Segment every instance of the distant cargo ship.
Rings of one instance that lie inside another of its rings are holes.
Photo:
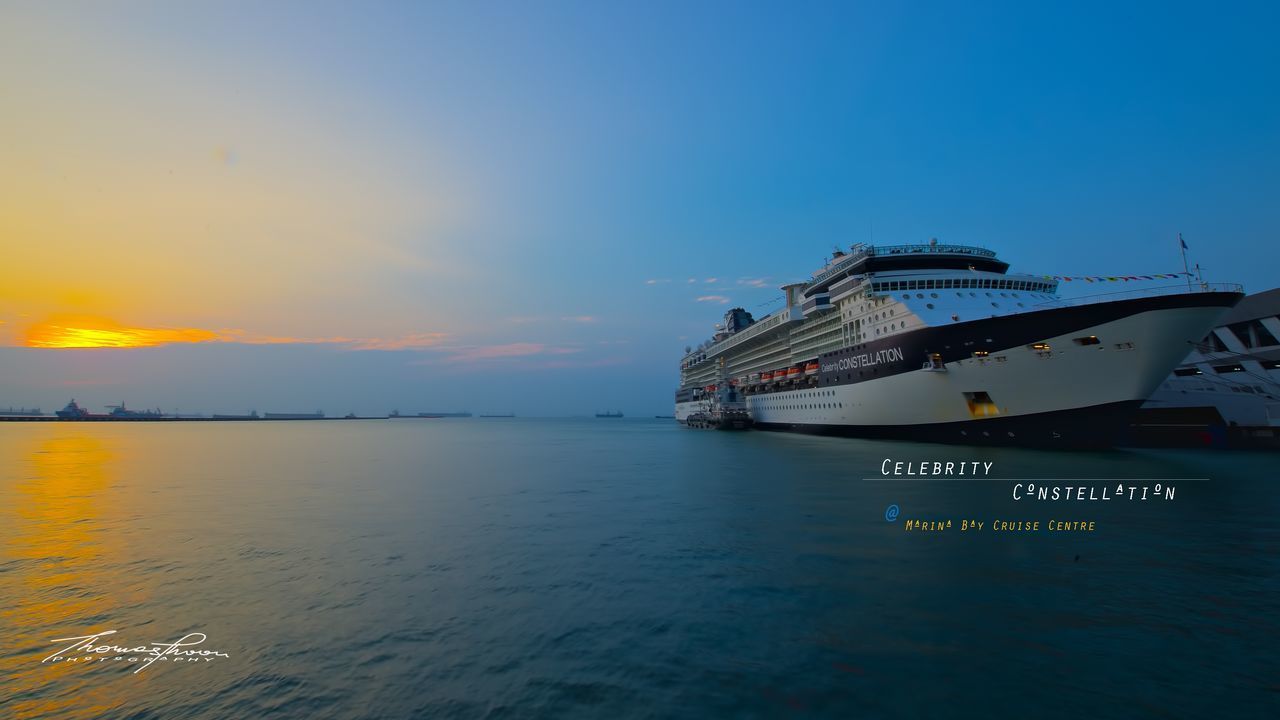
[[[512,413],[508,413],[506,414],[482,414],[478,417],[485,418],[512,418],[516,416]]]
[[[424,418],[467,418],[472,417],[472,413],[468,412],[423,412],[417,414],[417,417]]]
[[[42,411],[38,408],[16,408],[10,407],[8,408],[0,409],[0,416],[39,416],[43,415]]]
[[[64,419],[80,419],[89,417],[90,413],[87,409],[80,407],[73,398],[63,409],[55,412],[56,417]]]
[[[129,410],[122,401],[120,405],[112,406],[107,406],[112,409],[108,416],[118,419],[153,419],[166,417],[159,409],[138,411]]]
[[[256,411],[251,411],[251,413],[244,415],[218,414],[211,415],[214,420],[256,420],[261,419]]]
[[[322,411],[318,410],[313,413],[263,413],[263,419],[270,420],[317,420],[326,418]]]
[[[594,417],[601,418],[620,418],[625,417],[621,411],[607,411],[602,413],[596,413]]]
[[[63,409],[54,413],[59,419],[76,420],[148,420],[161,419],[166,417],[159,409],[138,411],[128,409],[122,401],[120,405],[107,406],[112,410],[106,414],[98,414],[92,413],[72,399]]]

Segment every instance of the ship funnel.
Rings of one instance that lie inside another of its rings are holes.
[[[779,288],[784,292],[786,300],[786,305],[788,308],[800,306],[802,302],[802,290],[807,287],[807,283],[790,283]]]

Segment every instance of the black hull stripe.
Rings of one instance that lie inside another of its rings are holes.
[[[1154,310],[1196,307],[1231,307],[1243,296],[1239,293],[1215,292],[1171,295],[1049,309],[919,329],[824,354],[818,359],[823,369],[818,376],[818,387],[845,385],[888,377],[905,372],[919,370],[928,355],[938,353],[946,363],[972,357],[974,351],[998,352],[1028,345],[1050,338],[1077,332],[1137,314]],[[828,370],[830,366],[838,366],[841,360],[856,356],[883,357],[900,355],[902,359],[866,367]]]

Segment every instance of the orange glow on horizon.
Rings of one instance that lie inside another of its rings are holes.
[[[26,332],[24,347],[41,349],[142,348],[174,344],[188,344],[216,342],[255,345],[296,344],[344,346],[351,350],[418,350],[436,347],[449,338],[446,333],[436,332],[413,333],[384,338],[372,337],[357,338],[341,336],[307,337],[256,335],[237,329],[214,330],[178,327],[129,327],[101,317],[67,317],[63,316],[31,326]]]
[[[127,348],[152,347],[175,343],[198,343],[230,339],[221,333],[197,328],[165,328],[125,327],[107,320],[81,318],[73,320],[51,321],[31,327],[27,332],[25,346],[35,348]]]

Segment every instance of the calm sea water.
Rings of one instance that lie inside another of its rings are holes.
[[[0,427],[0,716],[15,718],[777,717],[1009,716],[1159,717],[1273,716],[1280,707],[1280,488],[1275,455],[1137,451],[1065,454],[855,441],[758,432],[738,434],[682,430],[668,420],[475,420],[317,422],[313,423],[19,424]],[[884,460],[990,460],[999,478],[1179,478],[1173,501],[1015,503],[1009,482],[872,482]],[[197,663],[157,662],[139,673],[137,662],[40,663],[65,638],[111,629],[121,647],[173,640],[195,631],[228,657]],[[1094,520],[1093,534],[917,533],[902,530],[904,519]],[[890,503],[902,510],[897,522],[884,519]]]

